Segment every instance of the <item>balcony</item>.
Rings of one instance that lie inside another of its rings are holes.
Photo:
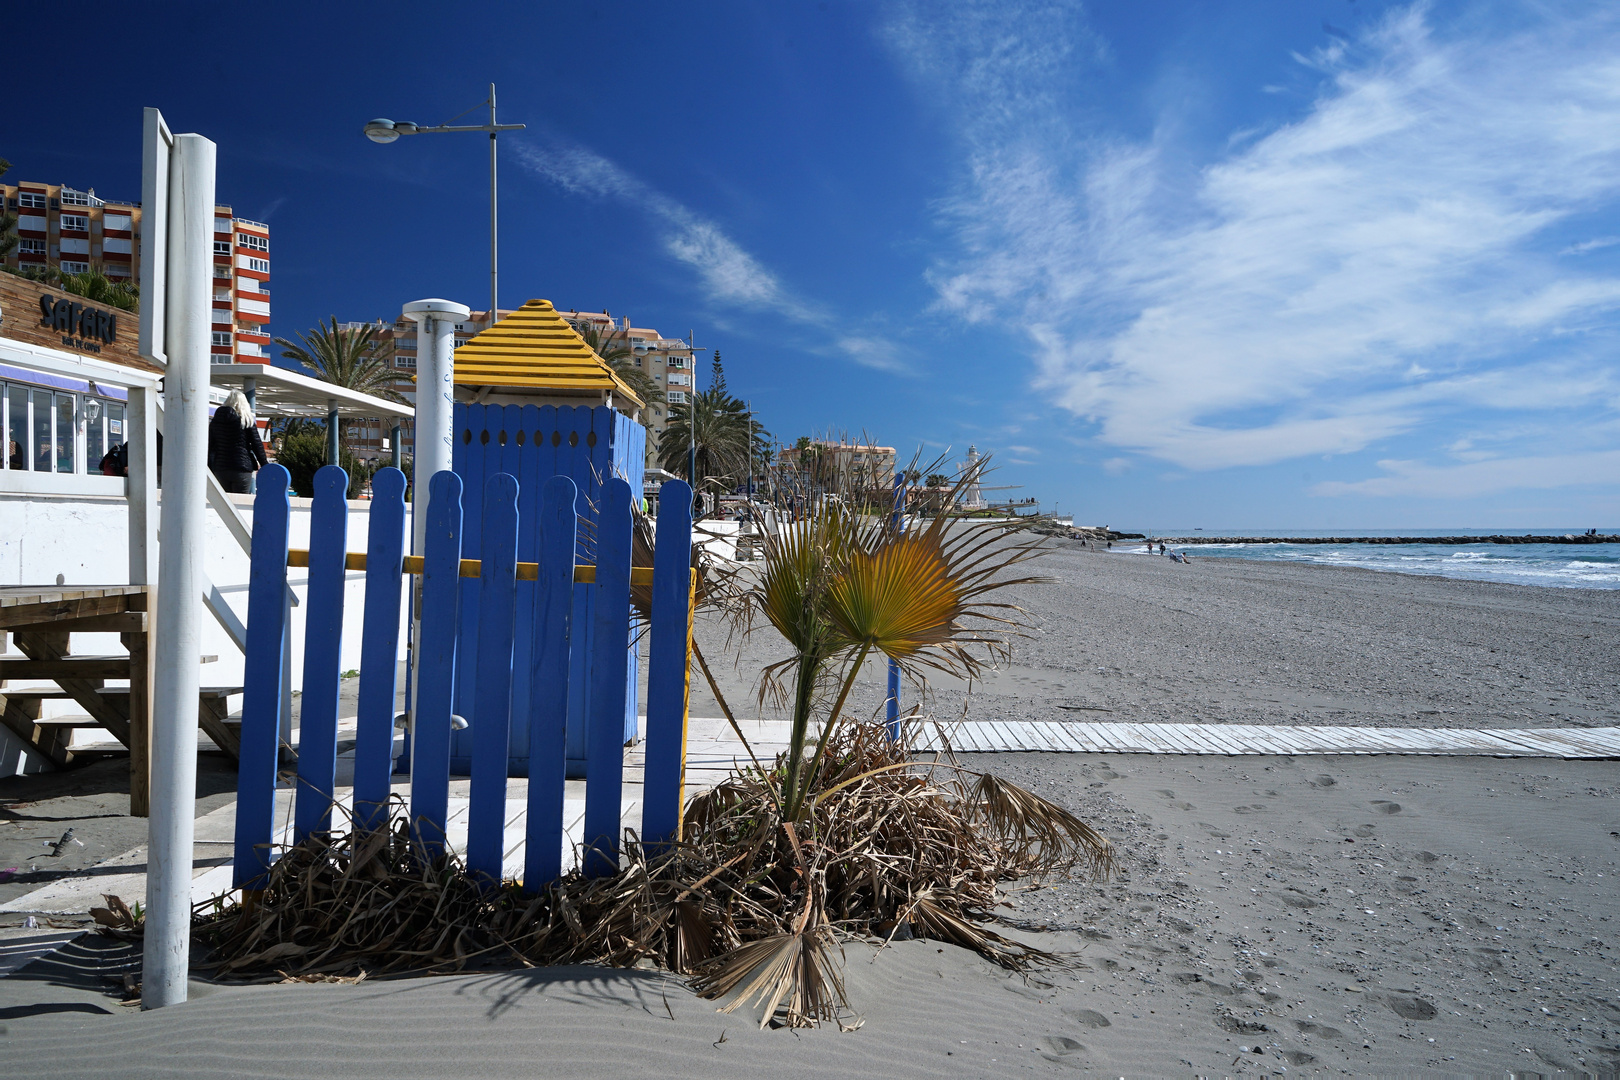
[[[243,295],[239,295],[237,301],[237,310],[240,315],[246,317],[256,316],[268,321],[270,315],[270,307],[268,301],[263,301],[251,299]]]
[[[261,229],[268,231],[269,227],[268,224],[238,217],[234,219],[238,225]]]

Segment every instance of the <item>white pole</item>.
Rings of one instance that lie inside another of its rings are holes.
[[[424,554],[429,479],[437,472],[451,470],[454,429],[454,343],[455,323],[469,318],[471,308],[445,299],[427,299],[405,304],[402,315],[418,324],[418,362],[415,399],[415,430],[413,455],[412,554]],[[417,601],[413,606],[411,692],[419,686],[420,577],[413,578]],[[407,730],[407,739],[414,728],[415,707],[414,698],[406,704],[412,727]]]
[[[165,397],[165,461],[161,507],[160,588],[153,641],[154,677],[150,762],[152,783],[142,995],[143,1008],[157,1008],[186,1001],[189,957],[202,609],[197,600],[204,590],[204,557],[212,251],[215,190],[215,144],[199,135],[179,135],[172,151],[169,198]],[[148,244],[163,243],[164,237],[149,236]]]

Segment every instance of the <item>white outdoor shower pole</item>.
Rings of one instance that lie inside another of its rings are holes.
[[[454,364],[453,355],[455,324],[470,317],[470,307],[443,299],[426,299],[405,304],[402,315],[418,324],[418,363],[416,379],[412,491],[412,554],[423,555],[427,520],[428,482],[435,473],[452,469]],[[420,630],[420,576],[412,576],[415,601],[412,606],[410,687],[414,696],[407,704],[410,724],[405,734],[408,741],[414,729],[415,711],[414,694],[419,686]]]
[[[148,236],[148,244],[167,244],[164,401],[165,455],[161,509],[158,602],[152,637],[154,677],[150,750],[151,794],[147,896],[142,989],[142,1008],[156,1008],[186,1001],[189,960],[202,608],[206,513],[206,473],[215,165],[215,144],[199,135],[175,135],[169,170],[167,237]]]
[[[418,324],[418,363],[416,379],[413,478],[413,554],[421,554],[426,528],[425,502],[429,480],[434,474],[451,469],[453,430],[453,352],[455,324],[470,317],[470,307],[443,299],[426,299],[405,304],[402,314]]]

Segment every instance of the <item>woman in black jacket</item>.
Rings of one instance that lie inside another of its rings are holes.
[[[233,390],[214,414],[209,424],[208,466],[227,493],[249,494],[252,475],[267,462],[264,446],[259,436],[255,418],[244,394],[239,390]]]

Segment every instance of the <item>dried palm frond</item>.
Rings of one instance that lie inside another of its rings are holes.
[[[993,930],[1003,881],[1065,871],[1082,864],[1106,873],[1108,844],[1072,815],[1020,787],[985,779],[953,762],[918,759],[874,723],[842,726],[825,745],[811,780],[817,795],[796,820],[786,817],[774,794],[786,755],[764,775],[740,773],[688,803],[681,844],[649,850],[627,831],[623,866],[614,876],[587,878],[575,871],[542,889],[525,892],[515,881],[483,889],[452,853],[431,857],[417,844],[402,801],[395,797],[388,829],[312,835],[273,862],[262,891],[247,902],[220,900],[199,906],[198,927],[214,946],[219,974],[234,978],[334,976],[557,964],[635,965],[647,960],[692,978],[698,992],[791,1026],[845,1018],[849,1008],[840,971],[842,937],[884,939],[904,923],[912,934],[963,946],[1012,971],[1052,961],[1050,953],[1011,940]]]
[[[838,960],[843,956],[830,927],[824,921],[795,932],[777,934],[748,943],[716,959],[693,982],[693,989],[705,997],[721,998],[736,992],[734,999],[719,1010],[728,1014],[745,1005],[761,1009],[761,1029],[777,1016],[778,1006],[785,1006],[785,1023],[791,1026],[812,1026],[815,1021],[837,1021],[848,1006]]]
[[[1110,842],[1093,828],[1065,809],[1027,790],[988,773],[982,773],[972,788],[973,805],[984,817],[991,830],[1013,844],[1013,858],[1029,865],[1067,869],[1084,859],[1090,862],[1093,873],[1105,875],[1112,870],[1114,857]]]

